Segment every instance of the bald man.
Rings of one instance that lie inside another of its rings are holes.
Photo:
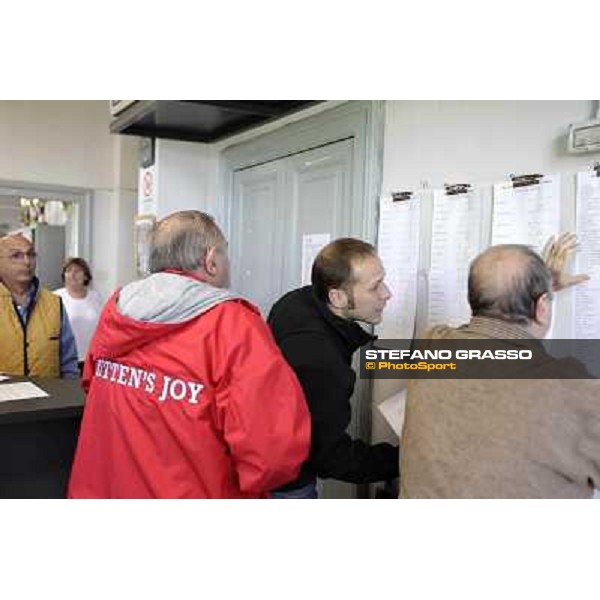
[[[547,355],[541,363],[547,374],[562,369],[561,376],[574,379],[426,379],[410,381],[401,447],[401,497],[476,498],[589,498],[600,485],[600,389],[579,363],[571,359],[558,361]],[[441,326],[433,328],[426,337],[433,340],[493,340],[507,349],[544,337],[551,325],[553,292],[586,280],[586,276],[570,276],[563,269],[575,245],[575,236],[563,236],[545,251],[547,262],[526,246],[506,245],[491,247],[476,258],[470,268],[468,290],[473,319],[459,328]]]
[[[0,372],[17,376],[78,378],[76,345],[66,312],[59,297],[41,287],[35,273],[37,255],[30,241],[21,234],[0,237],[0,328],[3,332],[0,347]]]

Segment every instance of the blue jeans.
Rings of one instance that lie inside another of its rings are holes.
[[[275,491],[271,492],[271,498],[276,499],[318,499],[318,495],[316,485],[314,482],[300,488],[284,491]]]

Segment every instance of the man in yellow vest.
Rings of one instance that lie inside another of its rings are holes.
[[[23,234],[0,237],[0,372],[12,375],[39,377],[78,377],[76,345],[69,321],[60,297],[41,287],[35,273],[36,253],[31,242]]]

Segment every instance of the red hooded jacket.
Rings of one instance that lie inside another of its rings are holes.
[[[256,309],[247,302],[178,273],[161,273],[123,288],[137,285],[145,297],[160,296],[172,287],[174,291],[168,302],[186,297],[182,320],[161,323],[160,317],[142,321],[122,314],[118,291],[106,305],[92,342],[84,370],[83,385],[88,393],[69,488],[69,498],[252,498],[269,496],[267,492],[295,478],[310,449],[310,419],[300,384],[273,341],[271,333]]]

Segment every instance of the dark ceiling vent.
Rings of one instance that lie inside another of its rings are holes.
[[[218,100],[158,100],[153,101],[127,101],[126,108],[117,112],[117,116],[111,121],[110,130],[113,133],[200,142],[213,142],[272,121],[320,102],[313,100],[250,100],[246,101]]]

